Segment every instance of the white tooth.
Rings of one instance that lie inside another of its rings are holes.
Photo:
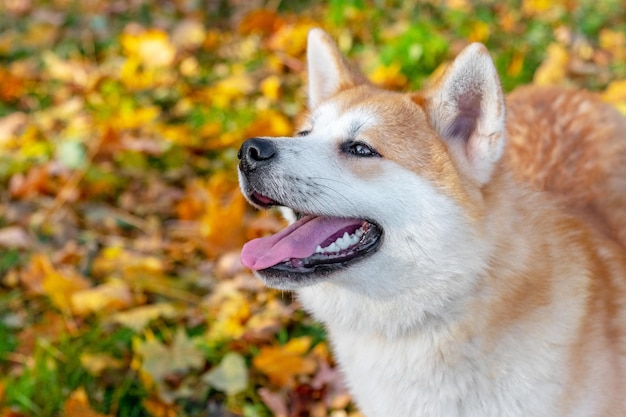
[[[355,235],[359,238],[363,236],[364,232],[362,228],[359,228],[355,233]]]
[[[322,250],[321,246],[318,245],[315,250],[315,253],[323,253],[323,248]]]
[[[337,243],[341,249],[345,249],[349,247],[350,245],[349,237],[348,237],[346,233],[342,238],[338,239]]]
[[[351,235],[350,241],[350,245],[352,246],[357,244],[359,242],[359,238],[355,235]]]
[[[340,249],[336,242],[334,242],[326,248],[328,252],[338,252]]]

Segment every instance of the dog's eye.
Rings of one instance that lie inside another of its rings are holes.
[[[301,137],[309,135],[311,131],[310,129],[305,129],[307,130],[302,130],[296,133],[296,136]]]
[[[381,156],[373,147],[363,142],[352,141],[354,142],[346,142],[341,145],[341,151],[355,156],[362,157],[379,157]]]

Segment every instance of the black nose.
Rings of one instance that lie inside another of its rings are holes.
[[[257,168],[268,163],[276,154],[277,150],[272,140],[259,138],[251,138],[244,142],[238,152],[238,157],[241,161],[242,168],[250,170]]]

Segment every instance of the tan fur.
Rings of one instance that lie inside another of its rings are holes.
[[[626,393],[626,202],[626,122],[617,112],[590,93],[556,88],[523,87],[508,97],[508,148],[490,183],[481,189],[461,175],[447,149],[427,122],[422,95],[405,95],[381,91],[365,82],[355,88],[338,91],[344,110],[360,107],[368,108],[386,122],[359,134],[378,149],[383,156],[429,180],[467,209],[468,214],[482,224],[485,239],[492,240],[496,249],[484,290],[467,322],[457,330],[468,339],[479,332],[494,344],[508,331],[541,335],[543,319],[565,315],[578,322],[579,331],[568,359],[570,363],[570,389],[563,401],[563,409],[569,412],[579,396],[591,389],[590,384],[602,384],[602,401],[606,404],[604,416],[617,416],[616,410],[622,410]],[[360,166],[358,161],[351,161],[354,171],[364,178],[377,175],[371,166]],[[541,224],[543,234],[531,235],[527,233],[529,223]],[[573,280],[571,271],[589,270],[588,279]],[[594,368],[603,369],[602,381],[585,379],[594,374]],[[518,180],[545,194],[538,195],[517,184]],[[406,149],[406,136],[411,136],[412,149]],[[546,271],[550,271],[551,280],[545,280]]]
[[[386,170],[388,160],[412,173],[461,208],[459,224],[467,225],[475,241],[462,242],[469,247],[480,246],[465,263],[476,261],[478,272],[467,265],[466,279],[476,277],[475,285],[450,305],[436,315],[424,309],[423,319],[409,320],[399,331],[386,321],[397,304],[419,317],[421,307],[405,301],[403,292],[379,310],[387,299],[373,297],[328,281],[298,290],[304,305],[326,323],[348,377],[354,372],[351,384],[358,397],[378,417],[388,410],[404,410],[402,415],[423,415],[425,409],[450,410],[441,399],[467,392],[480,398],[469,398],[453,415],[498,415],[499,410],[510,410],[515,415],[532,408],[533,397],[541,401],[541,416],[626,416],[626,119],[591,93],[557,88],[526,87],[507,97],[506,108],[493,66],[484,47],[473,44],[427,92],[403,94],[380,90],[350,68],[326,34],[318,30],[310,34],[309,71],[317,74],[310,78],[312,115],[303,122],[303,129],[315,131],[315,108],[330,103],[325,112],[337,119],[350,111],[377,119],[358,132],[358,139],[369,143],[382,155],[381,161],[343,155],[340,164],[347,166],[358,179],[375,180]],[[388,398],[377,403],[370,398],[379,386],[359,379],[362,373],[374,372],[389,381],[399,378],[410,387],[420,387],[429,393],[408,390],[406,398],[388,389]],[[463,124],[449,137],[444,137],[462,110],[481,119],[470,132]],[[412,355],[413,364],[421,362],[420,349],[427,354],[428,366],[407,369],[395,352]],[[386,280],[392,288],[398,276],[364,277],[361,269],[354,282],[372,279],[372,287]],[[397,402],[408,398],[421,408],[409,412]],[[395,370],[389,375],[378,361],[387,360]],[[464,104],[464,99],[478,101],[480,112]],[[534,389],[532,381],[540,381],[550,394]],[[542,375],[546,361],[554,364],[550,375]],[[525,375],[525,359],[532,360],[532,369]],[[459,84],[467,98],[454,97]],[[332,138],[338,150],[340,142],[355,138]],[[415,280],[431,278],[415,270]],[[433,216],[433,220],[445,223],[448,218]],[[413,378],[406,369],[423,373]],[[509,387],[520,387],[519,397]],[[433,386],[446,387],[440,394]],[[508,352],[516,352],[519,356],[507,357]],[[412,236],[425,241],[429,236]],[[471,365],[461,371],[454,367]]]

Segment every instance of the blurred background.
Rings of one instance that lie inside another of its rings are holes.
[[[239,263],[239,249],[246,240],[279,229],[283,224],[274,213],[258,213],[248,207],[237,188],[236,151],[247,136],[290,135],[297,115],[305,108],[305,38],[310,27],[323,27],[336,39],[341,50],[359,65],[375,84],[401,91],[420,88],[470,41],[481,41],[490,48],[507,92],[521,84],[553,84],[590,88],[626,114],[626,6],[622,0],[427,1],[361,0],[300,1],[216,0],[145,1],[1,0],[0,11],[0,417],[43,416],[157,416],[336,417],[359,416],[343,386],[321,327],[301,312],[290,294],[266,290]]]

